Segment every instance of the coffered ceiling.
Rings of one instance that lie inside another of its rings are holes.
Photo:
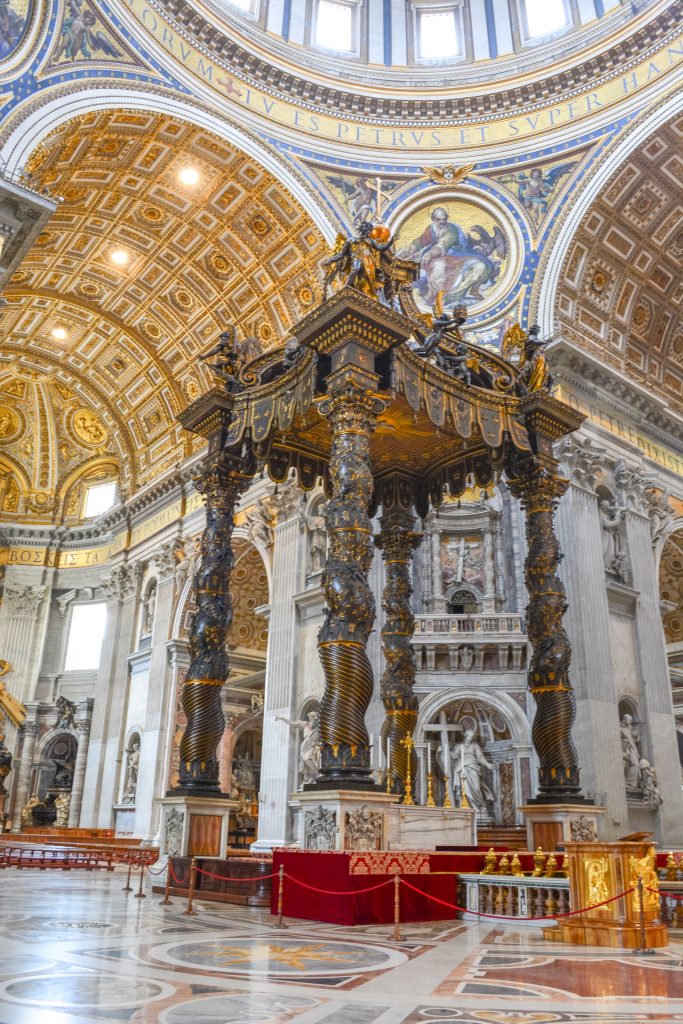
[[[130,492],[188,454],[195,443],[174,421],[179,411],[209,385],[209,373],[197,359],[228,324],[237,324],[244,335],[255,335],[264,348],[281,341],[288,330],[316,301],[317,268],[326,248],[321,233],[278,181],[252,159],[201,128],[164,116],[109,110],[83,116],[58,128],[34,153],[28,169],[36,182],[64,199],[4,289],[6,305],[0,312],[0,368],[34,373],[75,393],[115,440],[124,487]],[[199,174],[196,185],[183,185],[179,173],[191,167]],[[30,511],[22,495],[17,513]],[[116,253],[122,252],[128,262],[116,264]],[[49,458],[60,461],[58,448]]]
[[[681,322],[683,241],[683,116],[667,124],[630,156],[608,183],[583,219],[567,257],[556,301],[556,319],[563,332],[671,402],[676,408],[683,409],[683,326]]]

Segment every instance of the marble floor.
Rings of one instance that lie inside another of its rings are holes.
[[[631,954],[544,943],[540,929],[441,922],[404,926],[402,942],[393,942],[389,926],[348,928],[290,920],[287,930],[277,929],[267,911],[197,903],[197,917],[183,916],[183,900],[164,908],[146,881],[146,900],[122,891],[126,875],[3,870],[0,876],[0,903],[3,927],[0,936],[0,1024],[287,1024],[515,1024],[637,1024],[641,1022],[683,1022],[683,940],[645,959],[636,959]]]

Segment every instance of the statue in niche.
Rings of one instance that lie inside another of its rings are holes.
[[[323,570],[326,561],[328,537],[324,510],[321,506],[316,514],[306,517],[306,525],[309,536],[309,573],[314,573]]]
[[[469,671],[471,668],[474,661],[474,652],[472,647],[462,647],[460,650],[460,655],[461,665],[464,671]]]
[[[381,812],[373,812],[367,805],[363,806],[351,812],[347,813],[344,840],[345,849],[364,852],[376,850],[381,848],[382,834],[382,822],[383,816]]]
[[[54,786],[61,789],[71,789],[73,783],[74,771],[74,762],[59,758],[51,758],[56,767],[54,777]]]
[[[495,801],[495,796],[483,778],[483,768],[493,770],[493,766],[485,757],[481,747],[475,740],[475,729],[467,729],[461,743],[455,745],[450,752],[454,788],[460,789],[463,784],[469,803],[479,816],[491,817],[490,805]]]
[[[647,759],[641,758],[639,765],[640,776],[639,779],[639,787],[641,791],[643,803],[651,805],[658,806],[663,803],[663,799],[658,788],[657,779],[655,770]]]
[[[639,789],[641,756],[639,747],[640,737],[640,728],[634,723],[631,714],[624,713],[620,721],[620,730],[624,775],[627,788],[634,790]]]
[[[602,541],[603,563],[605,570],[623,579],[625,568],[625,555],[622,549],[621,538],[621,525],[625,510],[618,508],[614,500],[602,499],[598,506],[602,535]]]
[[[138,775],[140,751],[140,741],[134,740],[131,744],[131,748],[127,753],[126,776],[122,803],[135,803]]]
[[[247,758],[243,756],[235,759],[233,763],[231,774],[231,797],[238,798],[240,794],[255,791],[256,787],[254,772],[251,764]],[[238,795],[233,797],[233,792]]]
[[[149,590],[146,597],[143,602],[143,621],[142,625],[141,636],[151,636],[152,632],[156,607],[157,595],[157,588],[155,583]]]
[[[304,848],[319,851],[333,850],[335,846],[335,837],[338,830],[336,824],[336,813],[331,809],[326,809],[321,804],[306,813],[304,829]]]
[[[298,767],[302,786],[313,782],[317,779],[320,768],[321,755],[319,714],[316,710],[308,713],[307,720],[289,720],[281,716],[276,716],[276,720],[282,721],[290,727],[302,730],[302,737],[299,752],[299,762]]]
[[[75,704],[63,696],[59,696],[56,701],[56,705],[58,713],[55,725],[55,729],[72,729],[76,727],[75,719],[76,709]]]

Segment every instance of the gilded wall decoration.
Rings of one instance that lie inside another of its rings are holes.
[[[473,308],[473,312],[480,313],[505,296],[514,280],[518,261],[518,247],[510,221],[479,201],[454,197],[446,192],[442,197],[434,196],[402,220],[398,229],[396,246],[398,255],[419,262],[420,274],[412,289],[419,308],[430,313],[438,296],[447,311],[462,305]]]
[[[609,867],[609,860],[607,856],[589,858],[584,861],[584,868],[586,876],[586,889],[589,906],[594,906],[607,900],[612,894]]]
[[[683,530],[679,530],[669,537],[662,551],[659,573],[660,587],[660,597],[662,601],[669,602],[669,610],[664,613],[663,622],[666,642],[670,644],[683,642]]]
[[[108,435],[106,430],[98,419],[90,410],[79,408],[72,414],[71,423],[71,429],[76,438],[83,444],[94,447],[100,447],[106,443]]]
[[[25,424],[23,417],[18,410],[7,405],[0,405],[0,441],[6,444],[17,439],[24,432]]]

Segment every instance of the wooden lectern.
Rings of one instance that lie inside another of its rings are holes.
[[[631,949],[637,949],[641,940],[641,911],[637,885],[639,874],[643,883],[643,917],[645,941],[650,948],[668,945],[667,927],[659,920],[659,900],[654,848],[647,842],[597,842],[567,842],[565,864],[570,880],[570,905],[572,909],[589,908],[583,913],[559,922],[558,926],[544,929],[545,939],[583,945],[592,945]],[[602,906],[596,906],[630,889],[635,891]]]

